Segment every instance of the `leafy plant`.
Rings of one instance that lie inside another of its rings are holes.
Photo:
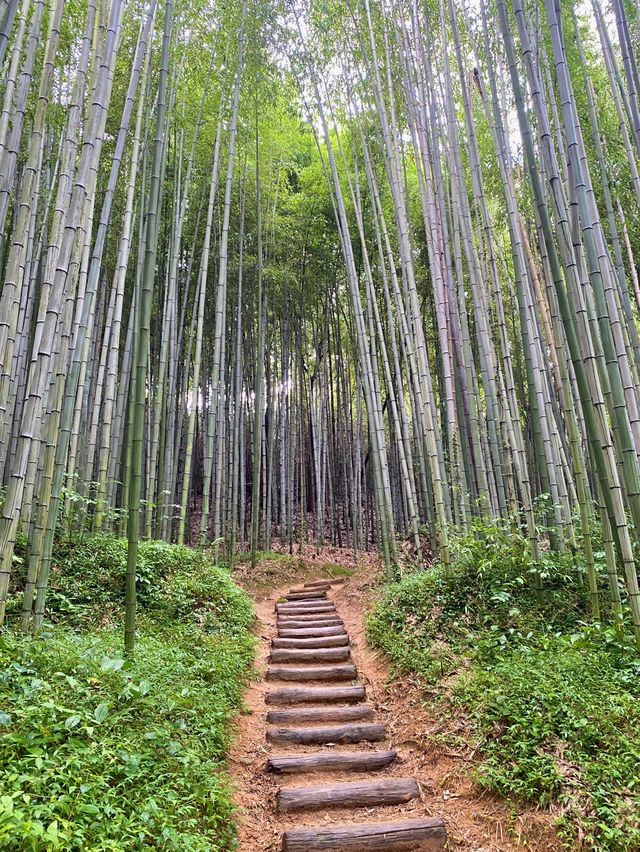
[[[74,610],[47,635],[35,640],[7,633],[0,641],[0,849],[25,850],[77,850],[96,852],[149,848],[198,852],[232,849],[234,832],[231,802],[223,765],[228,744],[230,715],[241,706],[242,688],[253,657],[252,612],[250,601],[232,582],[226,572],[195,551],[150,541],[142,547],[141,597],[145,603],[134,662],[120,656],[120,629],[85,629],[88,612],[119,600],[124,555],[122,541],[105,535],[86,538],[86,548],[64,550],[65,568],[71,570],[63,584],[76,608],[82,600],[82,618]],[[70,626],[73,622],[85,628],[81,633]]]

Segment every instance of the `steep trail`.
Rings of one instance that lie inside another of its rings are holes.
[[[286,587],[255,595],[260,637],[256,668],[264,678],[251,684],[246,695],[247,713],[240,718],[229,764],[239,811],[239,847],[242,852],[313,852],[317,849],[386,849],[437,850],[443,848],[446,828],[450,848],[492,852],[520,849],[556,849],[546,820],[537,821],[535,813],[526,813],[520,825],[504,803],[481,797],[468,778],[467,756],[434,745],[443,726],[426,712],[417,689],[405,680],[399,690],[388,683],[386,660],[366,646],[363,619],[363,600],[368,594],[367,580],[360,575],[332,585]],[[307,701],[311,689],[319,700]]]

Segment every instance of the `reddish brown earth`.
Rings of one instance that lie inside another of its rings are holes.
[[[359,567],[354,575],[330,592],[350,636],[353,661],[367,693],[367,702],[375,707],[375,722],[385,725],[389,742],[340,746],[340,750],[397,749],[400,759],[374,776],[417,779],[422,798],[403,805],[295,814],[277,814],[275,804],[279,785],[302,785],[347,780],[371,780],[371,774],[349,773],[300,774],[283,779],[264,770],[267,758],[273,754],[291,753],[291,748],[266,743],[265,694],[275,686],[262,680],[270,651],[270,643],[275,633],[275,603],[294,584],[327,576],[323,563],[349,565],[347,552],[322,552],[323,560],[313,551],[287,564],[277,560],[259,564],[250,584],[248,569],[240,579],[255,599],[259,640],[255,664],[258,673],[245,694],[246,712],[239,717],[229,763],[237,808],[240,852],[275,852],[280,849],[283,832],[291,828],[353,822],[371,822],[432,816],[444,819],[449,837],[448,849],[478,852],[509,852],[514,849],[553,852],[564,848],[554,833],[552,814],[525,808],[514,809],[506,802],[483,794],[473,782],[473,770],[478,760],[469,738],[469,725],[464,719],[451,720],[426,703],[425,692],[408,678],[389,680],[389,665],[384,656],[367,645],[363,617],[376,595],[378,569],[371,563]],[[317,747],[294,747],[296,753],[317,751]],[[445,743],[454,741],[465,744],[454,749]],[[271,579],[277,587],[264,589]]]

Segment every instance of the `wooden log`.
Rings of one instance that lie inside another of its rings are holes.
[[[266,695],[265,700],[266,704],[294,704],[319,703],[353,703],[364,701],[366,697],[366,692],[364,686],[356,686],[320,687],[285,687],[272,690]]]
[[[374,709],[371,705],[359,704],[354,706],[338,707],[315,707],[311,708],[303,707],[281,710],[272,710],[267,713],[266,719],[267,723],[280,725],[295,723],[340,722],[346,722],[368,720],[374,716]]]
[[[312,583],[305,583],[301,590],[304,591],[308,589],[317,590],[327,590],[331,589],[331,581],[316,581]],[[289,591],[301,591],[297,588],[296,589],[292,589]]]
[[[345,646],[349,646],[349,639],[348,634],[344,633],[339,635],[314,638],[279,638],[277,637],[272,640],[272,648],[296,648],[300,649],[311,648],[323,648]]]
[[[334,585],[344,583],[346,578],[344,577],[333,578],[323,579],[315,581],[306,582],[304,585],[305,588],[313,588],[319,585],[323,585],[327,583]]]
[[[335,611],[336,607],[334,603],[330,601],[324,602],[311,602],[307,603],[303,602],[296,602],[276,604],[276,612],[285,612],[289,611],[296,612],[314,612]]]
[[[323,621],[321,620],[341,619],[339,615],[336,611],[325,611],[321,612],[310,613],[304,612],[277,612],[277,619],[282,620],[288,619],[292,620]]]
[[[345,631],[344,626],[340,625],[335,626],[317,627],[306,627],[302,628],[282,627],[279,631],[279,637],[286,638],[315,637],[342,635]]]
[[[376,742],[384,740],[386,736],[384,725],[369,723],[332,726],[292,727],[271,728],[267,729],[267,740],[273,743],[308,744],[324,744],[333,743],[346,744],[364,742]]]
[[[291,592],[284,596],[286,601],[305,600],[327,600],[326,591],[322,590],[315,591],[311,589],[301,592]]]
[[[278,611],[276,615],[278,619],[297,619],[318,620],[336,618],[341,618],[336,610],[324,610],[326,611],[314,612]]]
[[[311,615],[307,616],[303,615],[279,615],[277,619],[278,624],[283,623],[283,624],[295,622],[300,623],[304,626],[315,625],[324,625],[334,623],[343,623],[342,619],[335,614],[319,615]]]
[[[315,620],[293,619],[295,618],[279,619],[277,621],[277,627],[286,629],[297,628],[325,627],[330,626],[340,626],[344,627],[344,623],[341,618],[334,617],[332,618],[328,618]]]
[[[342,648],[308,649],[274,649],[271,653],[270,662],[275,663],[307,663],[344,662],[348,660],[350,655],[350,651],[348,647]]]
[[[318,592],[310,590],[304,593],[288,593],[277,600],[275,604],[293,604],[302,605],[306,604],[311,605],[324,602],[328,603],[332,603],[324,591]]]
[[[396,759],[398,753],[394,750],[387,751],[337,752],[330,751],[307,754],[274,756],[267,761],[266,769],[275,773],[291,774],[315,772],[349,771],[360,772],[370,772],[379,770],[387,766]]]
[[[283,839],[283,852],[331,852],[336,849],[342,852],[438,852],[446,845],[447,835],[444,823],[440,818],[423,818],[423,819],[392,822],[360,824],[352,824],[341,826],[316,826],[308,828],[295,829],[285,832]]]
[[[276,613],[277,618],[305,618],[314,619],[330,617],[339,617],[339,613],[335,609],[315,610],[277,610]]]
[[[357,671],[355,665],[343,665],[308,667],[302,668],[291,666],[268,666],[266,676],[267,680],[306,681],[329,680],[329,681],[350,680],[356,679],[357,675]]]
[[[283,610],[276,610],[276,614],[278,618],[283,618],[287,617],[294,618],[300,618],[300,617],[313,619],[327,617],[337,617],[338,613],[336,609],[311,610],[305,609]]]
[[[287,812],[324,809],[334,807],[368,807],[392,805],[406,803],[421,796],[416,779],[402,778],[400,779],[378,779],[362,782],[347,782],[278,789],[277,798],[278,812]]]
[[[279,621],[275,623],[279,634],[283,630],[323,630],[328,627],[337,627],[341,633],[346,633],[347,629],[344,625],[344,621],[337,620],[333,621],[300,621],[294,619],[291,621]]]

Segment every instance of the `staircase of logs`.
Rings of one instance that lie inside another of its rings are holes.
[[[335,604],[328,596],[332,586],[341,580],[311,582],[291,591],[282,602],[276,604],[277,637],[273,639],[266,679],[283,683],[267,692],[267,739],[274,749],[287,748],[287,753],[272,753],[267,763],[268,770],[283,776],[283,784],[278,788],[277,807],[279,812],[288,814],[343,808],[359,809],[403,804],[421,796],[416,779],[381,775],[380,771],[392,766],[397,759],[396,750],[381,747],[358,751],[339,748],[356,744],[383,743],[387,738],[384,726],[375,722],[374,708],[366,702],[366,690],[358,681],[357,670],[351,659],[350,640]],[[442,849],[447,840],[444,822],[436,817],[378,822],[351,822],[296,828],[284,832],[282,852],[316,852],[339,849],[343,852],[361,852],[365,850],[411,850],[431,852]],[[331,772],[343,778],[345,773],[372,774],[371,780],[331,782]],[[296,776],[321,775],[323,783],[296,785]],[[310,752],[308,746],[319,747]]]

